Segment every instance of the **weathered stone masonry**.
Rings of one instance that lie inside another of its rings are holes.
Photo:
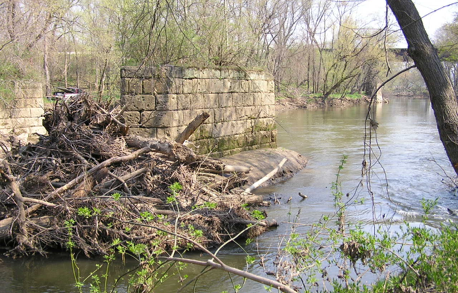
[[[210,116],[189,139],[195,146],[197,152],[202,154],[211,153],[215,156],[225,156],[241,151],[267,147],[276,147],[275,107],[274,86],[272,77],[263,72],[257,71],[247,71],[228,69],[209,69],[187,68],[171,66],[149,68],[125,67],[121,69],[121,104],[127,105],[123,116],[130,127],[130,133],[148,137],[175,139],[195,117],[203,112],[208,112]]]
[[[0,135],[4,135],[8,136],[12,134],[24,143],[25,143],[31,140],[35,133],[42,134],[46,134],[47,133],[42,124],[44,111],[42,84],[33,82],[13,82],[12,86],[8,86],[14,93],[15,99],[9,102],[2,100],[0,103]]]

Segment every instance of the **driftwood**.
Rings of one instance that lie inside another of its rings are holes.
[[[268,180],[278,172],[286,162],[288,158],[284,158],[275,169],[274,169],[262,178],[243,191],[246,193],[250,193],[255,189]]]
[[[10,150],[2,147],[5,166],[0,168],[0,240],[12,249],[10,253],[24,254],[32,252],[46,253],[46,249],[65,248],[71,236],[72,242],[87,255],[107,253],[114,239],[119,239],[124,243],[131,241],[147,244],[151,254],[156,249],[168,250],[175,246],[186,247],[186,242],[172,243],[167,236],[140,224],[145,222],[152,223],[171,234],[177,232],[191,237],[189,226],[195,227],[205,232],[199,240],[209,246],[218,246],[236,235],[242,234],[246,237],[254,237],[266,230],[267,224],[255,225],[246,231],[246,225],[256,222],[250,212],[243,208],[242,204],[263,205],[262,196],[242,196],[238,188],[246,183],[245,174],[250,169],[237,166],[227,166],[220,160],[197,155],[185,145],[171,141],[142,138],[125,134],[127,129],[119,106],[109,111],[104,105],[95,104],[93,99],[83,96],[67,102],[57,102],[44,119],[48,136],[40,136],[39,142],[25,146],[17,145]],[[197,128],[190,125],[188,134]],[[151,246],[152,242],[159,243],[156,248]],[[69,229],[76,231],[69,235]]]
[[[245,173],[250,172],[251,168],[249,167],[242,166],[230,165],[225,165],[224,167],[224,171],[227,172],[240,172]]]
[[[203,113],[199,115],[187,126],[183,132],[179,134],[175,141],[176,142],[180,144],[183,144],[195,131],[206,119],[210,117],[210,116],[207,112],[203,112]]]
[[[196,161],[197,157],[194,152],[190,149],[185,147],[181,144],[171,142],[167,141],[162,141],[155,139],[146,139],[134,136],[129,136],[125,138],[126,143],[129,147],[138,148],[149,148],[149,151],[153,151],[158,152],[164,154],[168,156],[172,159],[176,160],[180,162],[190,163]]]

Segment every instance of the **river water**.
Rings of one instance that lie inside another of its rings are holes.
[[[373,165],[369,183],[361,177],[364,145],[364,126],[367,109],[366,105],[342,109],[294,110],[281,113],[277,116],[279,146],[297,151],[310,159],[307,167],[290,180],[278,185],[255,191],[271,199],[277,199],[277,203],[266,209],[268,216],[277,220],[281,226],[262,235],[249,245],[229,245],[218,254],[227,264],[242,269],[246,268],[245,259],[246,253],[265,260],[266,270],[270,270],[278,248],[291,231],[291,223],[299,212],[299,223],[304,224],[316,223],[325,215],[333,215],[335,211],[331,186],[336,179],[336,174],[343,155],[348,156],[340,176],[343,192],[353,200],[364,199],[363,203],[350,206],[348,210],[347,221],[358,221],[369,227],[375,222],[401,223],[405,220],[416,224],[421,221],[422,199],[438,200],[437,206],[433,209],[430,222],[433,226],[447,219],[456,220],[447,212],[447,208],[458,209],[457,191],[449,186],[449,177],[454,174],[438,136],[433,112],[428,99],[391,99],[390,103],[376,106],[374,115],[379,125],[377,129],[377,145],[373,145],[373,158],[381,154],[378,164]],[[64,253],[44,258],[0,259],[0,292],[76,292],[69,256]],[[230,276],[225,273],[214,271],[201,277],[195,288],[195,292],[233,292],[232,285],[244,283],[241,278]],[[83,275],[88,275],[100,260],[84,260],[82,256],[78,264]],[[123,273],[127,267],[133,267],[136,262],[127,260],[126,267],[117,261],[112,265],[111,274],[114,278]],[[264,292],[264,286],[247,280],[240,292]],[[176,292],[179,287],[175,281],[167,281],[154,292]],[[248,267],[248,271],[266,276],[258,261]],[[192,277],[202,270],[198,267],[190,267],[185,273]],[[126,292],[127,281],[117,288],[118,292]],[[309,197],[305,201],[298,195],[299,191]],[[182,292],[193,292],[190,287]],[[198,258],[198,253],[191,256]],[[90,290],[85,286],[85,293]],[[370,186],[371,197],[367,187]]]

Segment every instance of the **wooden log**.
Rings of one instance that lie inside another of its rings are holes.
[[[192,150],[180,144],[172,142],[164,141],[160,141],[156,139],[149,139],[141,138],[137,136],[127,136],[125,139],[126,143],[129,147],[140,148],[148,148],[152,151],[161,153],[166,155],[171,158],[180,162],[192,163],[196,161],[198,157]]]
[[[274,219],[270,220],[252,221],[239,218],[237,219],[230,220],[230,222],[236,224],[253,225],[257,224],[263,227],[277,227],[279,226],[278,222]]]
[[[210,117],[210,115],[206,112],[204,112],[199,115],[190,123],[188,125],[183,132],[179,134],[175,141],[176,142],[180,144],[183,144],[195,131],[206,119]]]
[[[119,179],[120,179],[125,182],[132,178],[133,178],[142,174],[146,172],[150,168],[145,167],[135,171],[119,177]],[[106,182],[102,185],[102,188],[107,188],[117,181],[117,179],[113,179]]]
[[[259,195],[246,195],[248,196],[244,196],[236,200],[240,200],[242,204],[254,205],[258,205],[263,204],[263,196]],[[220,200],[224,202],[229,202],[234,200],[234,197],[232,196],[219,196]]]
[[[251,167],[240,166],[234,165],[224,165],[224,171],[227,172],[237,172],[246,173],[251,171]]]
[[[282,166],[286,163],[287,159],[288,158],[284,158],[275,169],[274,169],[262,178],[246,189],[245,189],[244,193],[250,193],[255,189],[268,180],[278,172]]]

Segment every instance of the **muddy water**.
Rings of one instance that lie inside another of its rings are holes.
[[[279,146],[297,151],[309,158],[308,166],[293,178],[284,183],[257,191],[268,198],[277,199],[280,204],[273,205],[266,210],[270,218],[275,218],[281,226],[260,236],[252,245],[230,245],[219,253],[220,257],[230,265],[245,269],[245,251],[254,256],[262,255],[266,261],[266,270],[272,269],[272,263],[279,244],[290,232],[290,223],[299,212],[299,221],[304,224],[317,222],[323,215],[331,215],[335,213],[331,186],[343,155],[348,156],[341,175],[343,192],[349,194],[349,198],[364,199],[364,203],[352,206],[348,209],[350,221],[360,221],[370,227],[372,222],[388,221],[394,225],[403,221],[419,222],[422,209],[421,199],[438,199],[438,205],[433,211],[430,225],[434,225],[450,218],[446,208],[458,209],[458,201],[454,191],[447,185],[448,179],[446,174],[454,175],[439,140],[433,112],[428,100],[416,99],[391,100],[391,103],[378,106],[374,114],[379,124],[377,131],[378,146],[374,146],[374,155],[380,155],[380,165],[374,166],[370,184],[364,180],[361,187],[361,167],[363,150],[365,106],[342,109],[317,110],[313,111],[295,110],[282,113],[277,116]],[[46,258],[2,259],[0,266],[0,292],[76,292],[69,257],[64,254]],[[213,292],[232,291],[233,285],[243,283],[242,279],[219,272],[212,272],[201,277],[195,288],[195,292]],[[123,273],[127,268],[135,265],[134,261],[128,261],[125,267],[118,261],[112,266],[111,274],[115,277]],[[84,260],[78,262],[83,276],[93,270],[97,260]],[[264,292],[263,286],[247,281],[241,292]],[[177,292],[176,281],[169,281],[159,287],[156,292]],[[256,262],[247,269],[265,276],[263,268]],[[198,267],[192,267],[185,273],[192,277],[202,270]],[[126,292],[127,282],[123,282],[118,288],[118,292]],[[309,197],[305,201],[298,195],[299,191]],[[369,194],[367,185],[374,196],[373,201]],[[192,292],[191,288],[182,292]]]

